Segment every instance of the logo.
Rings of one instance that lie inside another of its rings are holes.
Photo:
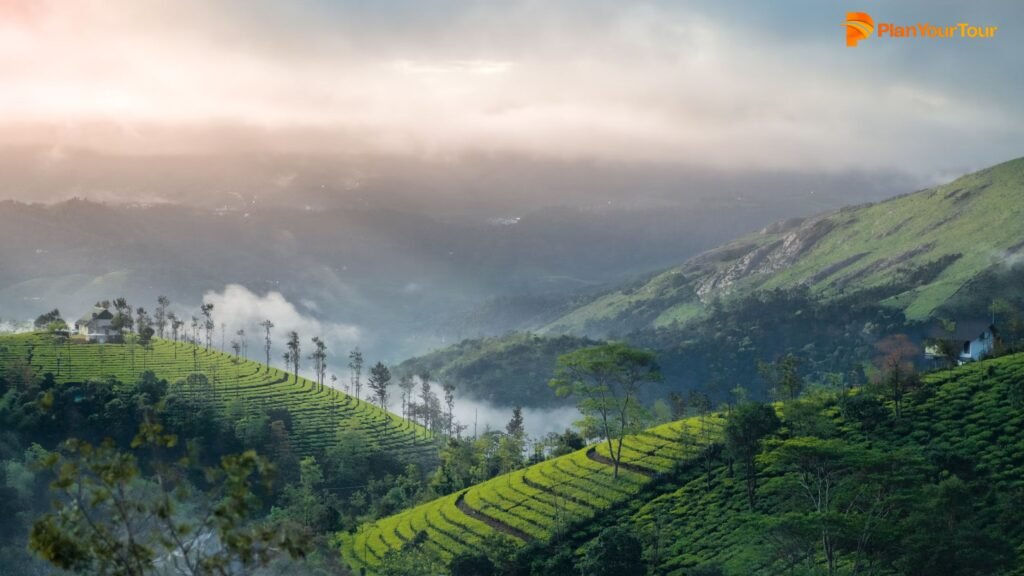
[[[846,43],[847,47],[856,47],[859,41],[869,38],[872,34],[875,27],[874,21],[869,14],[862,12],[848,12],[844,24],[846,27]]]
[[[865,40],[875,34],[877,39],[902,39],[909,38],[935,40],[942,40],[963,39],[970,40],[993,39],[999,30],[999,26],[979,26],[964,22],[948,25],[934,25],[929,22],[919,22],[915,24],[900,25],[892,22],[880,22],[877,26],[877,35],[875,21],[869,14],[862,12],[847,12],[846,20],[843,24],[846,28],[846,47],[856,47],[860,41]]]

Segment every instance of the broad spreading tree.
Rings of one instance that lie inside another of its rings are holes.
[[[647,419],[647,414],[638,397],[643,386],[661,381],[660,369],[652,352],[637,349],[621,343],[610,343],[579,350],[559,357],[554,378],[549,383],[559,397],[572,396],[576,398],[578,407],[584,416],[605,438],[614,467],[614,477],[617,478],[621,462],[623,440],[626,435],[641,431]]]

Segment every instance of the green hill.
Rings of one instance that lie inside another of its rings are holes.
[[[592,298],[542,328],[544,332],[602,335],[682,324],[703,314],[715,299],[777,288],[808,286],[813,293],[830,299],[866,290],[885,290],[883,303],[904,312],[909,319],[925,319],[943,305],[968,291],[972,282],[987,273],[998,272],[1024,254],[1024,158],[961,177],[948,184],[874,204],[852,207],[808,218],[785,221],[695,257],[678,267]]]
[[[374,574],[387,552],[416,547],[444,563],[463,553],[489,553],[497,532],[513,543],[514,574],[578,573],[580,560],[598,546],[597,537],[612,526],[635,536],[643,550],[637,574],[682,576],[697,575],[739,576],[789,574],[828,574],[820,535],[828,529],[835,562],[834,574],[913,575],[1024,575],[1024,371],[1024,353],[926,374],[904,399],[899,417],[885,388],[865,388],[819,394],[775,406],[782,425],[762,440],[754,461],[758,482],[756,507],[750,508],[742,464],[723,446],[708,452],[691,440],[700,421],[693,418],[655,428],[629,439],[631,468],[617,482],[590,449],[527,467],[340,536],[342,554],[349,564]],[[706,437],[717,443],[728,417],[714,416],[714,431]],[[815,508],[823,492],[828,490],[830,504],[820,511]]]
[[[891,403],[867,390],[808,399],[781,408],[783,428],[765,441],[757,459],[762,489],[756,511],[749,508],[740,472],[732,470],[724,458],[716,464],[710,489],[703,470],[691,469],[666,482],[660,494],[637,500],[575,533],[569,548],[580,549],[606,526],[625,526],[637,534],[657,534],[657,560],[651,559],[648,574],[683,576],[691,574],[825,574],[821,556],[809,563],[805,554],[815,546],[815,530],[825,516],[810,512],[805,494],[785,489],[786,481],[800,483],[794,472],[786,475],[771,467],[782,450],[798,442],[828,442],[877,467],[865,474],[850,465],[829,479],[837,502],[851,494],[878,497],[856,490],[877,488],[879,476],[888,477],[883,509],[874,517],[873,540],[859,556],[852,541],[842,543],[838,573],[849,574],[858,559],[864,574],[1024,574],[1024,450],[1024,353],[926,374],[920,387],[909,396],[900,418],[894,417]],[[846,515],[839,506],[826,517],[840,525],[862,527],[870,506]],[[650,556],[654,540],[647,543]]]
[[[319,390],[315,383],[254,361],[184,343],[155,339],[149,348],[125,344],[89,344],[73,339],[62,345],[45,334],[0,335],[0,368],[29,382],[35,376],[51,373],[58,384],[113,377],[125,384],[136,382],[142,371],[151,371],[159,378],[186,387],[185,393],[204,394],[226,410],[231,406],[240,406],[244,409],[286,409],[291,415],[293,445],[300,454],[313,454],[333,441],[339,429],[359,430],[376,440],[379,448],[409,461],[433,461],[437,452],[434,441],[422,427],[329,387]]]
[[[372,574],[388,552],[400,550],[419,536],[425,549],[445,563],[460,554],[479,551],[484,539],[499,534],[509,537],[518,546],[548,539],[572,525],[593,518],[601,512],[634,496],[655,478],[673,469],[677,462],[694,451],[680,439],[701,426],[697,418],[659,426],[625,439],[619,479],[614,479],[606,444],[601,444],[500,476],[457,493],[430,502],[404,512],[361,527],[355,534],[341,534],[340,539],[342,554],[348,564],[356,569],[365,568]],[[702,423],[716,435],[721,420],[710,417]]]

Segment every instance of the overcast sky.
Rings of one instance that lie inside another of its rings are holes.
[[[1024,3],[1017,0],[707,1],[547,0],[370,0],[0,0],[0,144],[40,143],[55,146],[92,146],[132,152],[201,151],[241,145],[279,150],[405,155],[443,159],[469,152],[502,153],[635,163],[690,164],[720,168],[824,171],[898,169],[932,180],[1024,155],[1024,74]],[[845,48],[843,22],[846,10],[868,10],[878,22],[951,24],[964,21],[1001,28],[996,38],[984,41],[884,41],[874,37],[855,49]]]

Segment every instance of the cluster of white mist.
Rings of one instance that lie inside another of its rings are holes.
[[[465,433],[472,435],[475,428],[478,435],[490,429],[504,431],[512,415],[513,407],[497,406],[484,401],[457,398],[454,407],[453,416],[456,421],[467,427]],[[538,439],[550,433],[559,433],[572,426],[574,422],[581,418],[579,411],[574,406],[546,407],[523,407],[524,425],[528,436]]]
[[[225,337],[228,342],[243,338],[236,333],[240,329],[245,330],[245,339],[248,345],[247,357],[264,362],[265,330],[260,324],[268,320],[272,322],[271,337],[272,347],[271,364],[280,366],[284,364],[281,357],[288,334],[293,331],[299,335],[303,351],[312,351],[312,337],[323,339],[337,368],[331,369],[329,363],[329,372],[335,372],[341,380],[340,364],[348,364],[337,358],[347,357],[349,351],[358,346],[362,335],[362,330],[356,325],[322,320],[302,311],[279,292],[271,291],[260,295],[239,284],[228,284],[221,292],[209,291],[203,297],[203,303],[213,305],[213,319],[219,331],[222,324],[228,329]],[[303,353],[304,374],[310,374],[308,352]],[[317,306],[311,302],[305,302],[304,308],[312,312]]]

